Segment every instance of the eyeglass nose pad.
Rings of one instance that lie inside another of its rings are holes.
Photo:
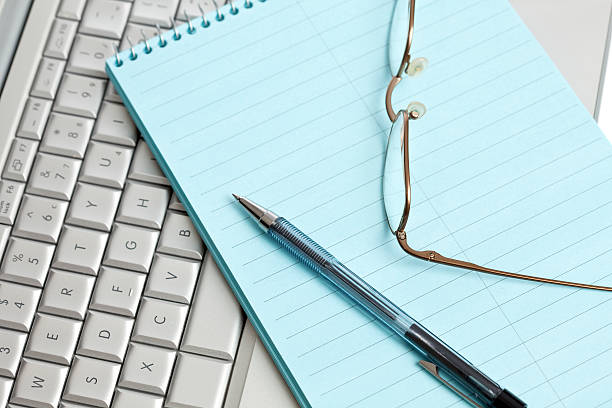
[[[426,69],[428,65],[428,61],[425,57],[420,57],[413,60],[412,60],[406,69],[406,73],[407,75],[412,77],[420,75],[422,71]]]
[[[421,118],[425,114],[427,110],[425,105],[421,102],[413,101],[407,106],[406,111],[407,112],[409,113],[410,119],[417,119]]]

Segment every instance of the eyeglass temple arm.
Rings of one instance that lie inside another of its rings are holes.
[[[418,258],[437,263],[490,274],[495,275],[531,281],[588,289],[607,291],[612,291],[612,287],[587,284],[551,279],[532,276],[508,272],[485,267],[472,263],[451,258],[446,257],[435,251],[429,250],[421,251],[415,250],[409,246],[406,240],[406,235],[404,231],[397,232],[397,238],[400,245],[407,253]]]

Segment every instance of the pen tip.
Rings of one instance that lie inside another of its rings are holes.
[[[232,193],[233,197],[237,200],[239,201],[241,197],[236,194]]]

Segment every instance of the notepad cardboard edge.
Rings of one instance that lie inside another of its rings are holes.
[[[237,281],[234,277],[229,268],[209,234],[184,193],[180,185],[174,176],[163,156],[125,94],[112,69],[113,59],[108,59],[105,65],[106,72],[134,122],[141,133],[162,171],[167,178],[192,221],[200,236],[205,243],[208,251],[210,251],[215,261],[263,343],[300,406],[306,408],[312,407],[289,368],[264,327]]]

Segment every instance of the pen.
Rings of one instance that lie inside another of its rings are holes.
[[[329,280],[357,303],[384,323],[426,358],[418,363],[426,370],[454,392],[476,407],[483,408],[524,408],[528,405],[507,390],[502,388],[450,347],[341,263],[336,258],[285,219],[243,197],[233,194],[234,198],[241,204],[264,231],[296,257]],[[441,372],[449,377],[449,381],[443,378]]]

